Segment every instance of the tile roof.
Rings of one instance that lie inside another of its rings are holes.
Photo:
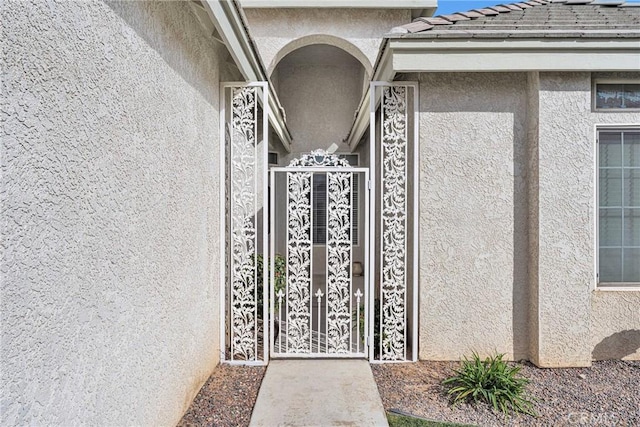
[[[622,0],[531,0],[529,1],[498,5],[440,16],[417,18],[412,23],[393,28],[387,38],[470,38],[525,37],[529,38],[550,37],[640,37],[640,3],[626,3]]]

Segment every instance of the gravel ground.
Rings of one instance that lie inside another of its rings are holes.
[[[221,365],[220,364],[201,389],[188,410],[178,424],[179,427],[196,426],[248,426],[261,382],[265,373],[266,367]]]
[[[529,392],[537,401],[535,407],[537,418],[526,415],[514,415],[508,418],[482,405],[462,404],[453,409],[449,406],[446,391],[441,384],[442,380],[452,375],[454,369],[460,365],[456,362],[422,362],[403,364],[375,364],[372,368],[385,409],[397,409],[431,419],[484,426],[640,426],[640,362],[604,361],[594,363],[591,368],[549,369],[540,369],[528,363],[523,363],[521,374],[530,379]]]
[[[609,361],[595,362],[591,368],[551,369],[540,369],[528,363],[522,364],[522,374],[532,380],[528,387],[530,395],[537,400],[535,409],[538,414],[537,418],[526,415],[513,415],[508,418],[483,405],[462,404],[453,409],[449,406],[445,390],[441,384],[442,380],[452,375],[454,369],[460,365],[456,362],[424,362],[393,364],[376,364],[371,366],[386,410],[397,409],[430,419],[483,426],[640,426],[640,362]],[[266,368],[220,365],[202,388],[178,426],[248,426],[253,408]]]

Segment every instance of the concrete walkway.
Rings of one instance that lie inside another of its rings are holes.
[[[273,427],[278,426],[388,426],[384,410],[369,363],[364,360],[272,360],[269,364],[259,392],[249,426]]]

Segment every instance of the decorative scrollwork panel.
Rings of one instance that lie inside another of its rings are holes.
[[[347,160],[337,155],[329,153],[322,149],[318,149],[311,152],[311,153],[302,155],[300,158],[294,159],[290,162],[290,166],[295,167],[312,167],[329,166],[348,167],[350,166]]]
[[[257,359],[257,342],[256,338],[257,318],[256,287],[256,268],[255,261],[257,230],[255,215],[256,209],[256,197],[255,190],[258,171],[256,156],[256,89],[252,87],[241,87],[231,89],[232,110],[231,115],[230,160],[231,164],[230,173],[231,196],[230,201],[231,277],[231,358],[250,361]]]
[[[381,360],[404,360],[406,356],[406,334],[407,256],[407,138],[407,89],[402,86],[383,87],[382,105],[381,168],[381,297],[382,307],[381,332]]]
[[[351,306],[350,301],[352,244],[351,237],[352,208],[351,204],[352,178],[351,172],[327,173],[328,191],[328,234],[326,252],[327,250],[327,353],[346,353],[350,352],[351,332]]]
[[[312,248],[311,219],[311,172],[288,172],[287,177],[287,225],[288,229],[287,250],[287,326],[286,331],[288,339],[286,349],[288,353],[311,353],[311,338],[310,334],[311,324],[310,304],[311,300],[311,252]]]

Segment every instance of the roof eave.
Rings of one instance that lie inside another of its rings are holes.
[[[353,150],[357,147],[362,137],[368,128],[370,121],[370,107],[371,85],[366,90],[363,96],[360,104],[356,112],[354,121],[346,141],[350,148]],[[374,69],[371,81],[393,81],[397,71],[393,67],[391,52],[388,46],[388,42],[384,41],[381,47]]]
[[[392,61],[392,67],[395,72],[463,72],[496,71],[637,71],[640,67],[640,33],[625,38],[610,36],[584,37],[492,38],[432,38],[391,38],[388,44]]]
[[[285,116],[277,95],[269,78],[261,65],[260,60],[257,56],[248,36],[241,17],[233,2],[208,0],[202,0],[201,5],[209,16],[243,77],[248,81],[268,81],[271,89],[271,94],[268,98],[269,102],[269,121],[282,143],[286,151],[290,153],[292,138],[286,123]]]

